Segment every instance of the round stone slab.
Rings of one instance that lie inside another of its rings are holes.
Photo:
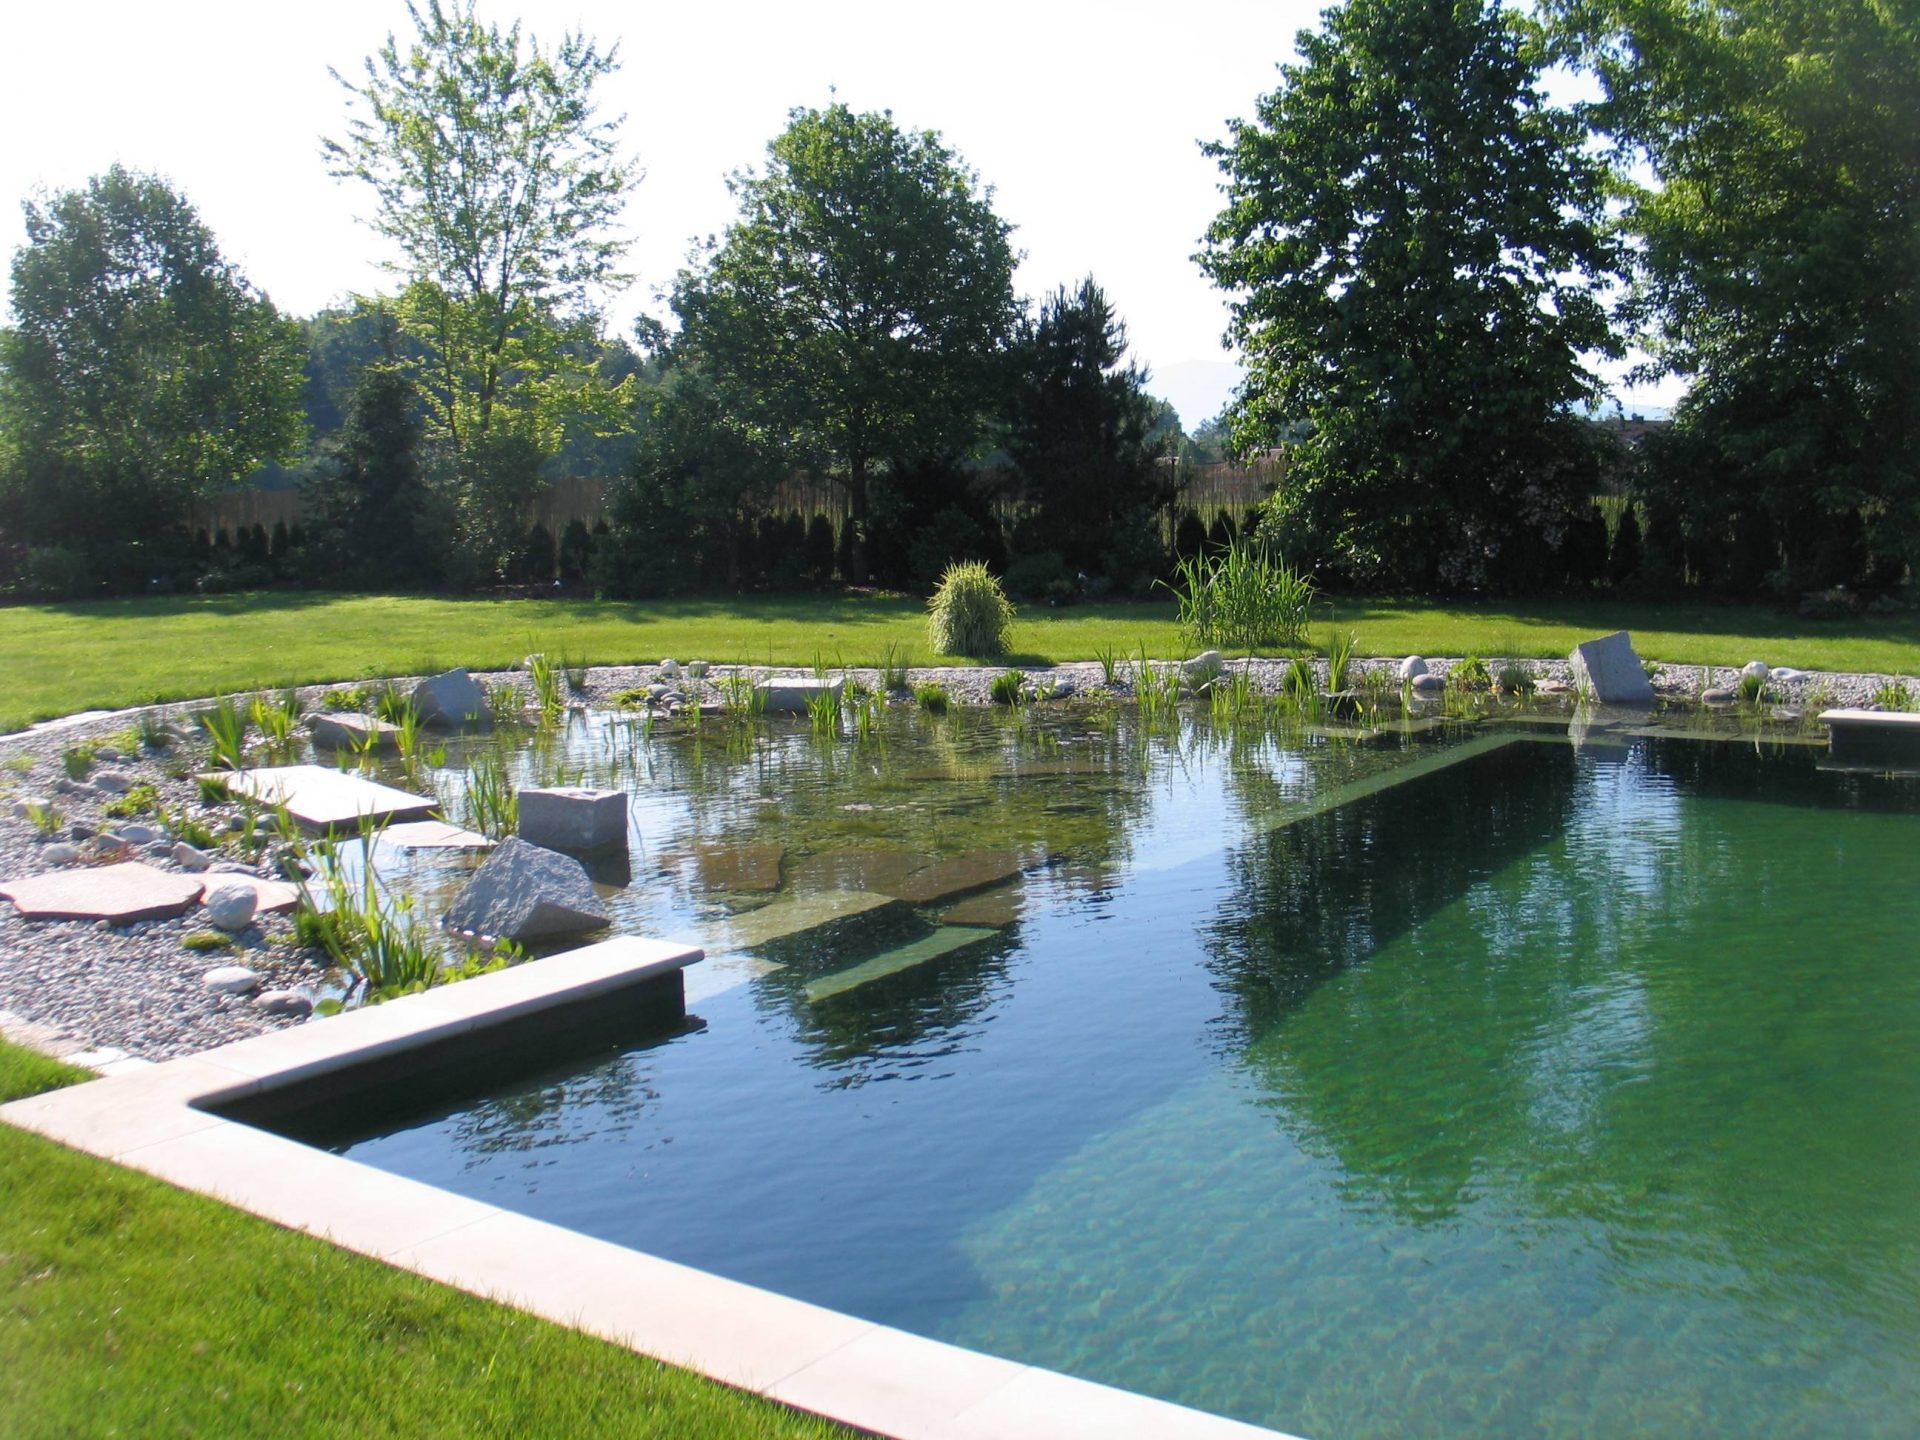
[[[201,877],[169,873],[137,861],[106,866],[84,868],[0,883],[0,896],[11,900],[23,918],[101,920],[120,925],[137,920],[177,917],[198,902],[203,884]]]

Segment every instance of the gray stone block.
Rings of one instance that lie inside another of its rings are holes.
[[[398,727],[388,722],[353,713],[315,714],[307,724],[316,749],[397,750],[399,732]]]
[[[1576,684],[1588,690],[1594,700],[1603,705],[1651,705],[1655,696],[1641,660],[1633,648],[1628,632],[1621,632],[1577,645],[1569,656]]]
[[[811,701],[821,695],[838,691],[844,694],[845,680],[808,677],[783,677],[759,681],[754,688],[764,699],[764,707],[767,713],[807,713]]]
[[[523,841],[549,849],[570,852],[591,852],[625,847],[628,833],[628,797],[625,791],[562,787],[520,789],[518,793],[518,834]]]
[[[443,919],[447,928],[469,936],[520,941],[587,932],[607,925],[612,917],[593,888],[585,866],[577,859],[512,837],[498,847],[457,896]]]

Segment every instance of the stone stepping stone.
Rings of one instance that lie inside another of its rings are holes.
[[[215,889],[233,885],[244,886],[253,890],[256,898],[255,915],[290,911],[298,904],[299,888],[288,882],[261,878],[256,876],[230,873],[208,874],[201,879],[201,900]]]
[[[317,765],[297,765],[228,772],[211,772],[199,778],[220,781],[231,794],[249,797],[268,807],[284,804],[293,818],[311,830],[355,829],[364,821],[375,825],[432,819],[436,801]]]
[[[847,849],[820,852],[807,857],[794,868],[792,879],[795,892],[827,890],[884,890],[903,883],[909,876],[932,865],[934,857],[925,853],[894,850],[861,850]]]
[[[858,965],[811,982],[805,988],[804,995],[810,1003],[819,1003],[875,981],[900,973],[965,948],[999,937],[998,929],[945,926],[930,935],[872,958]]]
[[[1024,889],[1020,884],[981,893],[962,900],[940,915],[939,923],[945,926],[1006,928],[1020,918]]]
[[[1020,874],[1025,867],[1019,852],[1004,850],[980,850],[966,853],[939,861],[910,875],[896,885],[883,887],[884,892],[915,905],[931,904],[993,886]]]
[[[398,749],[400,728],[389,722],[358,714],[349,713],[323,714],[313,715],[308,725],[312,742],[317,749],[363,752],[369,750],[390,751]]]
[[[495,842],[489,837],[436,820],[424,820],[390,825],[381,832],[379,839],[380,844],[404,850],[443,849],[467,850],[492,848]]]
[[[704,845],[696,847],[694,858],[701,885],[706,889],[726,892],[769,893],[780,888],[784,846],[777,844],[728,846]]]
[[[748,912],[728,917],[712,937],[702,935],[704,947],[711,953],[757,949],[832,925],[882,915],[900,908],[900,900],[885,894],[861,891],[828,891],[776,901]]]
[[[163,871],[140,862],[128,862],[101,867],[80,869],[0,883],[0,896],[11,900],[24,919],[103,921],[118,925],[140,920],[178,917],[199,902],[203,883],[199,877]]]

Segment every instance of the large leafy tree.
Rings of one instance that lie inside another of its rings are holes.
[[[1542,37],[1532,21],[1486,0],[1352,0],[1324,12],[1322,29],[1299,34],[1300,62],[1281,67],[1281,84],[1224,141],[1204,146],[1225,174],[1226,205],[1209,230],[1198,263],[1233,299],[1229,339],[1243,350],[1249,374],[1234,403],[1233,432],[1241,450],[1270,446],[1294,423],[1306,429],[1268,512],[1286,544],[1334,561],[1354,579],[1468,585],[1525,583],[1532,559],[1557,543],[1592,481],[1593,458],[1568,407],[1596,392],[1582,353],[1613,348],[1608,319],[1594,288],[1613,262],[1600,226],[1602,170],[1584,151],[1581,121],[1541,98]]]
[[[11,298],[15,324],[0,334],[0,485],[9,517],[29,542],[83,550],[99,561],[183,522],[191,509],[264,462],[289,457],[300,444],[303,343],[297,323],[283,318],[225,257],[189,202],[160,179],[116,167],[79,189],[25,204],[27,240],[13,258]]]
[[[1606,98],[1597,115],[1649,183],[1625,184],[1625,218],[1638,262],[1627,311],[1654,357],[1653,371],[1693,378],[1678,418],[1683,434],[1656,471],[1661,501],[1685,510],[1698,558],[1753,530],[1780,535],[1778,580],[1799,587],[1851,579],[1828,563],[1863,519],[1874,547],[1920,564],[1920,13],[1910,4],[1839,0],[1566,0],[1556,7],[1565,32],[1601,75]]]
[[[631,398],[598,369],[596,295],[616,280],[625,242],[614,226],[636,176],[616,151],[619,119],[598,112],[595,87],[617,67],[617,54],[571,32],[550,50],[513,28],[479,22],[472,3],[408,3],[415,33],[404,43],[390,36],[357,83],[341,80],[355,99],[345,135],[322,143],[333,174],[366,182],[377,199],[372,225],[398,245],[404,287],[394,305],[403,330],[424,357],[413,372],[429,409],[432,435],[455,455],[470,541],[496,558],[512,540],[512,522],[537,480],[539,458],[556,452],[571,429],[605,430],[621,423]]]
[[[865,580],[870,481],[891,466],[912,466],[964,453],[978,441],[999,380],[997,360],[1016,316],[1008,230],[974,176],[933,132],[904,132],[886,113],[859,113],[839,103],[823,110],[798,109],[769,147],[765,172],[737,174],[730,183],[741,213],[699,268],[681,274],[671,303],[681,323],[680,351],[698,361],[734,413],[783,442],[792,456],[846,488],[853,527],[852,579]]]
[[[1170,409],[1146,394],[1147,372],[1126,360],[1126,332],[1102,289],[1089,277],[1072,290],[1062,287],[1045,300],[1036,316],[1023,320],[1010,352],[1013,372],[1005,446],[1017,476],[1018,498],[1029,511],[1020,528],[1019,541],[1027,551],[1057,551],[1070,569],[1096,573],[1121,570],[1137,548],[1133,537],[1158,534],[1158,511],[1170,501],[1173,477],[1159,462],[1179,433],[1176,420],[1169,435],[1157,429]]]

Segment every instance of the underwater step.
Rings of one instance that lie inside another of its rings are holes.
[[[785,957],[779,952],[782,947],[819,938],[822,931],[840,933],[869,921],[892,921],[906,914],[903,902],[892,896],[867,891],[842,890],[820,892],[781,900],[725,918],[713,930],[702,930],[701,941],[711,954],[748,950],[758,952],[762,958],[779,962]]]
[[[804,992],[808,1002],[819,1003],[885,977],[893,975],[1001,935],[999,929],[956,926],[943,926],[930,935],[872,958],[854,967],[826,976],[807,985]]]

